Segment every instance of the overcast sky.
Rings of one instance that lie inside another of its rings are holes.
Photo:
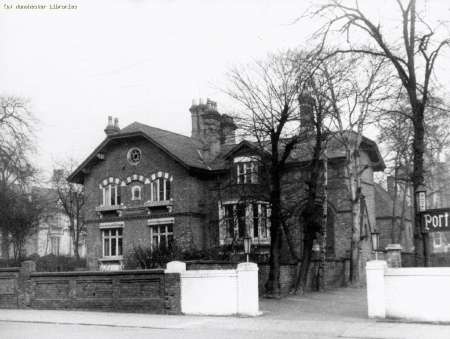
[[[138,0],[70,1],[77,6],[77,10],[6,10],[4,4],[50,4],[45,1],[0,1],[0,94],[24,96],[30,99],[32,110],[40,122],[38,137],[39,154],[35,156],[40,166],[49,172],[53,161],[70,157],[82,160],[103,140],[108,115],[119,117],[121,128],[135,121],[189,135],[190,131],[190,114],[188,110],[193,98],[208,97],[218,101],[219,109],[229,107],[229,101],[216,89],[224,84],[224,75],[229,67],[263,57],[268,53],[282,49],[308,45],[307,39],[316,27],[318,22],[306,19],[293,23],[307,8],[310,3],[301,0],[253,1]],[[447,13],[450,4],[442,0],[433,0]],[[383,6],[377,6],[374,10],[383,10]]]

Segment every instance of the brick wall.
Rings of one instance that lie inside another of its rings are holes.
[[[344,286],[347,284],[349,276],[349,260],[327,260],[326,265],[326,282],[327,288],[335,288]],[[294,284],[298,268],[297,264],[281,264],[280,271],[280,276],[281,294],[287,295]],[[234,269],[238,266],[234,263],[219,261],[192,261],[186,263],[187,270],[203,270]],[[268,279],[269,269],[269,264],[261,263],[257,265],[259,269],[258,274],[259,293],[261,296],[264,292],[264,285]],[[312,291],[314,273],[317,269],[317,262],[313,261],[310,267],[310,271],[308,277],[307,289]]]
[[[180,276],[176,273],[165,274],[163,270],[151,270],[108,272],[54,272],[34,273],[17,269],[0,270],[0,308],[7,308],[68,309],[90,309],[115,311],[142,312],[165,314],[177,314],[181,313],[180,298]]]
[[[0,308],[17,308],[18,306],[19,277],[19,273],[20,269],[18,268],[0,268]]]

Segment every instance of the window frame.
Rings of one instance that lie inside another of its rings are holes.
[[[150,200],[153,201],[167,201],[171,200],[171,182],[170,178],[159,177],[153,180],[152,180],[150,186],[151,196]],[[161,184],[162,182],[162,186],[161,188]],[[163,199],[160,198],[162,197]]]
[[[131,200],[133,201],[142,200],[142,187],[139,185],[133,185],[131,188]],[[135,190],[138,190],[139,194],[138,197],[135,197]]]
[[[131,147],[127,153],[127,160],[129,163],[130,164],[134,166],[138,165],[142,160],[142,151],[137,147]],[[135,161],[134,160],[132,157],[132,153],[136,151],[139,155],[139,160]]]
[[[174,224],[173,220],[169,220],[165,221],[162,221],[158,223],[152,223],[148,225],[150,228],[150,247],[153,251],[161,248],[161,239],[164,239],[165,244],[166,248],[170,248],[170,247],[174,242]],[[155,236],[157,240],[155,244]]]
[[[225,227],[225,239],[243,239],[247,234],[255,241],[270,241],[270,235],[269,229],[270,225],[270,203],[265,201],[249,202],[228,201],[223,203],[221,207],[223,210],[221,213],[223,220],[222,227]],[[238,214],[238,206],[243,206],[244,215],[243,222]],[[255,223],[257,220],[257,236],[255,236]],[[258,212],[257,217],[254,216],[255,208]],[[241,229],[242,225],[244,225],[244,230]],[[230,211],[232,211],[232,215],[230,215]],[[234,232],[231,234],[231,229]]]
[[[103,186],[102,189],[102,206],[119,206],[121,203],[121,188],[119,184],[112,183],[108,183],[108,184]],[[114,200],[115,204],[112,204],[113,198],[112,194],[113,190],[114,188]]]
[[[123,227],[101,227],[102,245],[102,258],[107,259],[119,259],[123,258]],[[112,253],[113,244],[112,240],[114,240],[115,246],[114,250],[115,254],[113,256]],[[108,244],[108,252],[105,251],[106,247],[106,241]],[[114,230],[114,235],[112,234]]]
[[[259,180],[259,175],[258,170],[259,168],[258,163],[260,160],[260,156],[241,156],[239,157],[235,157],[233,161],[235,165],[234,169],[236,172],[236,184],[258,184]]]

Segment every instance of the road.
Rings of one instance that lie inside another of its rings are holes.
[[[110,326],[82,325],[64,324],[34,323],[7,322],[0,321],[0,337],[3,339],[25,339],[34,338],[57,339],[109,339],[113,338],[128,339],[151,338],[183,339],[198,338],[218,339],[241,338],[253,338],[257,339],[270,338],[276,339],[281,338],[313,339],[320,338],[326,339],[339,338],[337,335],[332,337],[307,333],[289,333],[282,331],[266,331],[262,332],[257,330],[231,330],[211,329],[207,328],[203,329],[169,329],[147,328],[141,328]]]
[[[37,338],[62,338],[66,339],[77,338],[87,339],[118,338],[162,338],[169,339],[210,338],[214,339],[231,338],[285,338],[314,339],[318,338],[329,339],[337,338],[358,339],[364,338],[377,339],[450,339],[450,325],[440,324],[402,323],[368,319],[366,314],[365,291],[358,289],[340,289],[323,293],[311,293],[302,297],[287,297],[281,300],[261,299],[262,316],[256,317],[213,317],[173,315],[175,316],[148,314],[86,311],[26,310],[0,309],[0,339]]]

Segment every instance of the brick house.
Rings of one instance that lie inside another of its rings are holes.
[[[264,157],[252,142],[244,140],[237,143],[235,139],[236,126],[230,116],[218,112],[216,103],[209,100],[205,103],[193,104],[190,108],[192,120],[192,132],[190,137],[135,122],[124,128],[119,128],[117,119],[113,122],[111,116],[105,130],[106,138],[70,176],[68,180],[84,185],[88,196],[86,206],[88,228],[87,243],[87,256],[90,269],[118,269],[124,256],[137,244],[155,247],[168,244],[175,239],[179,247],[203,249],[228,244],[247,235],[252,237],[254,248],[259,251],[267,251],[270,243],[270,209],[260,164]],[[350,250],[351,214],[343,176],[344,152],[335,141],[329,155],[329,238],[327,248],[330,261],[347,258]],[[384,169],[384,164],[375,143],[364,137],[360,146],[361,162],[369,166],[363,175],[363,191],[365,198],[364,225],[361,238],[370,239],[370,228],[375,226],[373,173]],[[299,147],[289,161],[289,168],[285,178],[286,191],[283,199],[299,210],[305,187],[301,179],[304,174],[302,166],[308,159],[307,145]],[[302,235],[299,226],[298,211],[293,211],[290,224],[294,240],[299,246]],[[362,254],[367,258],[367,241],[363,241]],[[282,251],[289,261],[287,245]]]

